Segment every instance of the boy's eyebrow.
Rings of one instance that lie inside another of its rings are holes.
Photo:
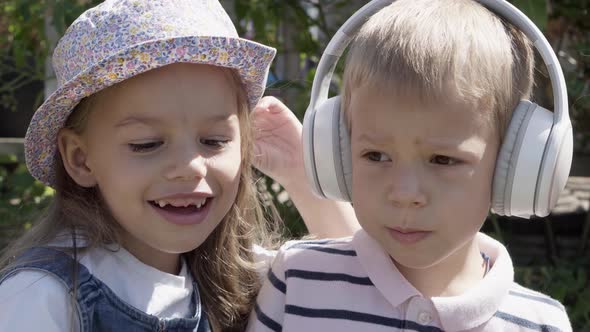
[[[458,140],[454,139],[438,138],[430,138],[432,139],[428,139],[421,141],[416,142],[420,145],[428,145],[433,147],[442,148],[454,148],[462,145],[465,141],[465,140],[458,139]]]
[[[423,146],[424,145],[443,148],[455,147],[461,144],[464,140],[459,140],[443,138],[431,138],[423,139],[417,138],[414,142],[415,145]],[[360,141],[363,141],[377,145],[384,144],[384,142],[390,142],[394,141],[394,137],[382,136],[372,136],[368,134],[364,133],[360,135],[356,138]]]
[[[426,140],[423,144],[427,145],[435,150],[442,151],[449,151],[460,152],[465,157],[473,158],[471,160],[477,160],[482,157],[485,149],[482,148],[482,142],[485,146],[484,140],[470,138],[464,139],[439,139],[434,139]]]
[[[393,139],[388,139],[385,137],[371,137],[368,135],[364,133],[360,135],[357,138],[358,141],[363,141],[374,144],[379,145],[377,144],[382,144],[381,142],[387,141],[391,141]]]
[[[485,140],[480,137],[468,137],[464,138],[452,139],[444,138],[428,139],[423,142],[424,145],[428,145],[435,148],[443,150],[450,150],[459,149],[467,151],[477,151],[477,147],[479,147],[486,144]]]
[[[443,138],[439,137],[437,138],[430,138],[421,140],[417,139],[414,143],[419,146],[428,146],[432,148],[443,150],[452,150],[463,147],[465,148],[470,146],[465,144],[472,140],[466,139],[459,139]],[[383,145],[383,142],[392,141],[394,138],[382,137],[372,137],[364,133],[358,136],[358,141],[362,141],[367,142],[374,145]],[[466,150],[472,150],[470,148]]]

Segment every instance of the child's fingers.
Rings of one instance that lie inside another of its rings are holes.
[[[280,113],[286,111],[290,112],[289,108],[282,102],[278,99],[275,97],[270,96],[266,96],[261,99],[257,105],[255,109],[256,110],[263,111],[261,110],[266,110],[272,113]]]
[[[254,109],[251,120],[256,131],[272,131],[288,125],[297,127],[300,126],[300,122],[294,113],[283,103],[278,99],[274,97],[263,97]]]
[[[270,101],[269,99],[268,101],[269,97],[263,97],[257,104],[254,109],[254,113],[258,113],[268,111]]]
[[[273,98],[269,100],[268,107],[269,111],[272,113],[290,112],[289,108],[286,105],[276,98],[272,97]]]

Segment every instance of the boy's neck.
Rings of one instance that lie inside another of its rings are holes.
[[[474,239],[439,263],[426,269],[418,269],[408,268],[394,262],[402,275],[426,298],[435,297],[447,297],[460,295],[477,284],[483,278],[486,271],[486,265],[482,256],[476,239]]]

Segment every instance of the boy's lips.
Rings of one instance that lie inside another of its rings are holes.
[[[405,244],[413,244],[418,242],[424,239],[430,235],[433,231],[429,231],[414,229],[406,229],[397,227],[391,228],[388,227],[387,230],[390,236],[400,243]]]

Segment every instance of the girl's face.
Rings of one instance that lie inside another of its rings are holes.
[[[214,66],[187,64],[173,64],[135,77],[99,95],[89,116],[86,128],[77,139],[74,134],[66,134],[77,148],[66,149],[74,162],[65,162],[68,172],[78,184],[88,186],[97,185],[112,214],[125,231],[122,236],[123,246],[146,264],[173,273],[178,267],[178,254],[190,251],[200,246],[227,214],[237,195],[241,168],[241,141],[236,88],[228,71]]]

